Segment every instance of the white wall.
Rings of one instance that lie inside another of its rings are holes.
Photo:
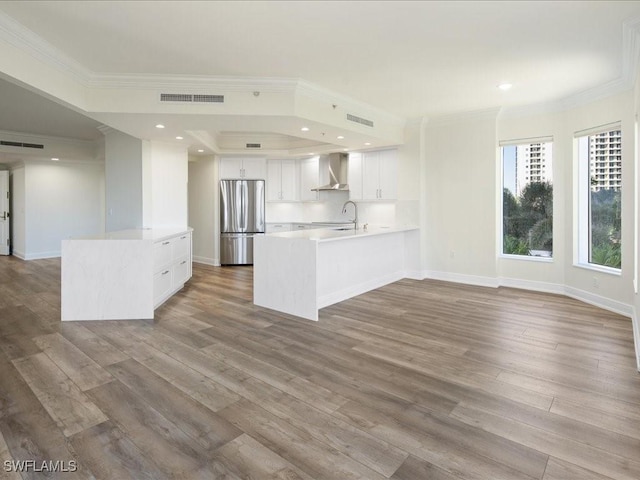
[[[214,265],[219,265],[219,188],[218,161],[214,156],[208,157],[192,157],[188,163],[188,180],[189,184],[188,195],[188,223],[193,229],[193,243],[194,261]]]
[[[188,227],[188,155],[186,146],[157,142],[150,142],[150,156],[145,160],[144,179],[144,207],[145,227]],[[147,190],[149,185],[151,189],[151,205],[147,204],[149,197]]]
[[[60,256],[61,240],[73,236],[80,236],[100,233],[104,232],[104,165],[100,163],[91,164],[65,163],[50,163],[29,163],[12,171],[13,184],[14,222],[13,242],[15,255],[26,260]]]
[[[116,130],[110,130],[105,135],[105,173],[106,195],[106,223],[105,228],[107,232],[133,228],[139,228],[143,226],[143,166],[142,160],[143,148],[142,140],[130,136]]]
[[[428,277],[472,283],[492,284],[496,277],[496,177],[495,173],[496,151],[496,111],[485,114],[451,119],[437,123],[427,123],[426,130],[424,195],[426,206],[422,213],[425,217],[426,231],[422,231],[426,254],[423,267]]]

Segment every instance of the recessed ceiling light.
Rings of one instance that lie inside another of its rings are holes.
[[[344,136],[340,135],[336,137],[338,138],[336,139],[344,139]]]
[[[202,153],[205,151],[202,149],[198,149],[198,153]]]
[[[303,127],[302,126],[301,131],[305,132],[309,131],[309,127]]]
[[[54,158],[56,157],[50,159],[53,161],[59,161],[59,158]]]
[[[164,129],[165,127],[165,126],[161,124],[157,124],[155,127],[159,129]]]
[[[181,136],[179,136],[174,137],[178,140],[182,140],[185,138]]]
[[[364,144],[365,146],[369,146],[372,144],[369,142],[365,142]]]
[[[513,85],[510,83],[503,83],[499,85],[498,84],[498,88],[503,91],[506,91],[512,88]]]
[[[344,148],[344,149],[342,150],[346,152],[350,150],[348,148]]]

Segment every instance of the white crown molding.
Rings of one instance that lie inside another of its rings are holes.
[[[604,84],[577,93],[552,102],[546,102],[518,107],[505,107],[501,115],[505,118],[516,118],[542,114],[555,113],[583,106],[608,97],[630,90],[634,87],[640,63],[640,17],[636,17],[625,20],[622,27],[622,68],[620,77]]]
[[[501,110],[500,108],[491,108],[482,110],[462,112],[454,114],[431,118],[424,124],[428,127],[444,126],[461,123],[462,122],[484,120],[496,120]]]
[[[34,58],[43,63],[70,75],[77,81],[86,86],[91,74],[90,71],[76,61],[59,50],[39,36],[0,10],[0,40],[3,40],[10,44],[27,53]]]

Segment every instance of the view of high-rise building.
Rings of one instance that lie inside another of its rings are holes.
[[[515,161],[516,167],[516,196],[521,194],[522,190],[530,183],[535,182],[548,182],[552,181],[552,160],[551,143],[534,143],[532,144],[524,144],[516,146],[516,157]]]
[[[615,191],[620,191],[622,184],[622,164],[621,141],[621,133],[620,129],[589,136],[590,147],[589,150],[589,158],[591,189],[593,191],[598,191],[606,189],[611,189]]]

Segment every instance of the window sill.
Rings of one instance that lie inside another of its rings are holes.
[[[618,269],[610,267],[593,264],[574,263],[573,267],[576,267],[588,270],[607,274],[617,276],[621,276],[621,269]]]
[[[499,258],[503,259],[512,260],[517,260],[533,262],[544,263],[553,263],[554,261],[553,257],[534,256],[528,255],[501,254],[499,254]]]

